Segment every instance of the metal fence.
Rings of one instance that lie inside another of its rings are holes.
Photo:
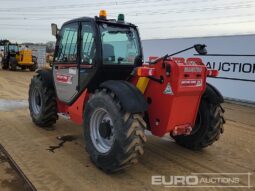
[[[41,68],[46,66],[47,65],[46,60],[46,45],[29,45],[29,49],[31,49],[34,57],[35,56],[37,57],[38,67]]]

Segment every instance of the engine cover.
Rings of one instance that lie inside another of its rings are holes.
[[[150,79],[148,84],[144,93],[145,99],[149,100],[149,105],[148,109],[149,119],[151,130],[153,134],[159,136],[163,136],[165,133],[172,132],[178,127],[181,126],[194,127],[197,114],[200,103],[201,98],[205,90],[206,86],[206,78],[207,70],[205,66],[200,59],[193,58],[189,59],[185,62],[183,58],[175,58],[175,59],[164,61],[159,62],[154,65],[150,65],[147,67],[152,67],[156,69],[157,73],[153,78],[159,79],[163,79],[161,83],[152,79]]]

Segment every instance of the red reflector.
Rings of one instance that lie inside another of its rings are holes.
[[[219,73],[219,71],[217,70],[207,70],[207,76],[217,77]]]
[[[145,77],[152,76],[156,75],[156,71],[155,68],[143,67],[138,67],[137,70],[137,75],[140,77]]]
[[[192,131],[192,127],[188,124],[183,124],[185,125],[180,125],[175,127],[172,133],[173,136],[182,135],[190,135],[191,131]]]

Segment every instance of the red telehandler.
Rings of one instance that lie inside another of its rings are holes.
[[[206,82],[207,76],[216,76],[218,71],[208,70],[199,58],[190,58],[186,60],[182,58],[173,58],[174,55],[194,48],[200,54],[206,54],[205,45],[196,45],[171,55],[155,58],[151,57],[149,62],[144,63],[141,43],[137,27],[130,23],[125,22],[123,13],[119,15],[117,20],[107,19],[105,11],[101,11],[99,17],[90,18],[84,17],[68,21],[59,30],[56,24],[52,24],[52,33],[57,39],[52,69],[45,69],[37,70],[37,74],[32,78],[29,90],[29,107],[32,119],[37,126],[45,128],[55,124],[59,115],[83,126],[86,149],[95,165],[106,172],[113,172],[127,167],[137,162],[139,156],[144,153],[143,145],[146,141],[145,130],[151,131],[153,135],[161,137],[168,133],[178,144],[193,150],[198,150],[206,147],[215,142],[223,131],[224,120],[223,115],[224,110],[221,106],[224,100],[222,96],[216,88]]]

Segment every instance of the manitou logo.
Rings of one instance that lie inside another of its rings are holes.
[[[56,76],[57,82],[62,83],[68,84],[72,84],[72,76],[70,75],[57,74]]]

